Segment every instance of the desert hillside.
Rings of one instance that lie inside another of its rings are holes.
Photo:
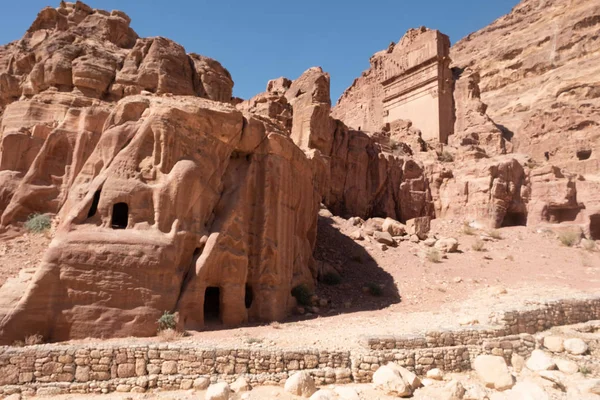
[[[61,399],[264,399],[359,400],[403,398],[446,400],[600,400],[600,39],[600,6],[596,0],[523,0],[512,12],[453,45],[443,32],[423,27],[408,30],[400,40],[370,57],[371,65],[332,106],[329,73],[312,66],[295,80],[279,76],[265,83],[265,91],[247,100],[233,97],[234,79],[224,65],[162,37],[139,37],[125,12],[95,9],[79,1],[43,8],[20,40],[0,46],[0,397],[15,400],[43,396]]]

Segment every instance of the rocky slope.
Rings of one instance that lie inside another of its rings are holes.
[[[468,68],[480,74],[481,99],[488,105],[487,112],[494,121],[506,129],[514,146],[514,151],[530,154],[540,163],[546,156],[552,161],[574,173],[595,174],[599,173],[600,132],[600,3],[593,0],[524,0],[507,15],[500,18],[487,27],[464,38],[451,49],[451,57],[455,67],[462,69]]]

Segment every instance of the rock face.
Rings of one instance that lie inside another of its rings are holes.
[[[184,47],[164,38],[139,38],[129,27],[130,20],[124,13],[94,10],[82,3],[61,3],[61,7],[44,9],[21,41],[0,48],[0,135],[0,222],[3,227],[23,222],[33,213],[56,214],[57,234],[32,280],[11,280],[11,286],[0,288],[0,340],[6,344],[38,332],[48,341],[87,337],[144,336],[156,334],[157,320],[165,310],[176,314],[180,329],[199,329],[212,324],[236,325],[249,321],[282,320],[296,303],[290,292],[299,284],[312,288],[319,272],[313,258],[320,201],[339,214],[390,217],[400,221],[433,214],[433,204],[422,166],[411,158],[394,155],[364,132],[354,131],[330,117],[329,76],[319,68],[311,68],[294,82],[281,77],[268,83],[267,92],[247,101],[232,101],[232,76],[218,62],[196,54],[186,54]]]
[[[199,328],[211,317],[230,326],[250,319],[271,320],[283,318],[292,302],[290,288],[301,282],[312,285],[310,266],[314,243],[318,197],[312,185],[310,162],[287,136],[227,105],[192,97],[166,98],[131,96],[122,100],[108,117],[100,136],[81,166],[59,215],[61,222],[57,236],[33,282],[10,314],[4,318],[0,327],[5,341],[34,329],[51,340],[88,336],[152,335],[156,330],[156,320],[164,310],[178,311],[182,327]],[[286,229],[274,229],[284,220]],[[85,271],[95,271],[92,281]],[[96,324],[96,318],[102,318],[106,323]],[[74,158],[84,158],[75,152]]]
[[[238,105],[240,109],[253,111],[292,125],[291,137],[298,146],[305,151],[313,163],[314,181],[325,205],[335,214],[367,218],[371,216],[385,216],[401,221],[422,216],[433,216],[432,199],[422,166],[412,158],[397,156],[389,152],[365,132],[350,129],[341,122],[330,117],[329,76],[319,68],[311,68],[293,82],[283,78],[270,82],[266,92]]]
[[[489,106],[487,112],[496,123],[504,127],[506,132],[511,136],[515,151],[530,154],[537,160],[544,160],[546,152],[552,162],[574,173],[588,174],[600,171],[599,159],[600,85],[598,78],[600,71],[600,54],[598,50],[597,35],[600,18],[600,4],[594,1],[555,0],[551,1],[523,0],[507,15],[500,18],[487,27],[466,37],[452,47],[451,56],[454,66],[461,69],[469,68],[480,76],[481,99]]]

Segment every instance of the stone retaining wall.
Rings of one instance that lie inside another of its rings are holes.
[[[52,395],[62,393],[106,393],[114,391],[141,392],[151,389],[189,389],[208,381],[232,381],[243,375],[252,385],[282,384],[289,375],[300,370],[309,371],[319,384],[370,382],[373,374],[380,366],[393,361],[421,375],[434,367],[449,372],[463,372],[471,369],[471,360],[479,354],[492,354],[502,356],[509,362],[514,352],[527,358],[536,347],[536,341],[532,334],[555,326],[572,324],[600,318],[600,297],[594,298],[551,302],[539,307],[510,311],[498,315],[497,321],[503,325],[496,327],[471,328],[453,331],[433,331],[419,336],[377,337],[365,338],[362,342],[365,348],[358,351],[336,351],[314,350],[280,351],[240,349],[208,349],[189,343],[160,344],[143,346],[114,343],[65,345],[49,344],[24,347],[0,347],[0,396],[20,392],[27,395],[40,394]]]

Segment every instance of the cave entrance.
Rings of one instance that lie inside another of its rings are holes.
[[[590,215],[590,238],[593,240],[600,240],[600,214]]]
[[[587,149],[585,150],[580,150],[576,152],[577,158],[580,160],[586,160],[590,158],[592,153],[592,150]]]
[[[125,229],[128,224],[128,205],[125,203],[116,203],[113,207],[111,225],[113,229]]]
[[[523,226],[527,226],[527,214],[524,212],[507,212],[502,222],[501,227]]]
[[[96,214],[100,198],[101,192],[101,190],[97,190],[94,194],[92,204],[88,213],[88,218],[92,217]]]
[[[207,287],[205,292],[204,305],[204,323],[214,323],[220,321],[220,287]]]
[[[570,222],[575,221],[579,213],[580,209],[578,208],[549,208],[545,216],[546,221],[551,223],[555,223]]]
[[[245,292],[245,305],[246,309],[250,309],[253,301],[253,291],[251,285],[247,284],[246,283]]]

